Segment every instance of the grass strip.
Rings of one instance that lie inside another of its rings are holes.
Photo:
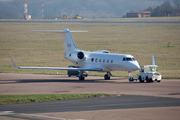
[[[61,100],[75,99],[88,98],[94,97],[107,96],[111,96],[108,94],[97,94],[93,93],[91,94],[53,94],[45,95],[41,94],[35,95],[0,95],[0,105],[9,104],[25,103],[38,102],[50,101]]]
[[[72,33],[76,47],[80,49],[89,51],[104,50],[104,49],[109,51],[112,53],[117,53],[117,51],[121,54],[129,54],[134,56],[140,65],[146,65],[144,64],[152,65],[152,56],[154,53],[158,67],[158,71],[162,74],[163,79],[180,79],[180,57],[179,53],[180,39],[180,25],[117,25],[88,25],[54,24],[0,24],[0,73],[5,73],[40,74],[45,74],[52,75],[57,74],[57,70],[50,70],[20,69],[14,68],[9,56],[12,57],[17,66],[25,66],[48,67],[67,67],[73,64],[64,58],[64,47],[62,34],[50,33],[39,33],[29,32],[29,30],[61,30],[65,28],[70,28],[68,29],[73,30],[90,31],[87,33]],[[127,71],[114,71],[112,76],[121,77],[128,77]],[[94,76],[104,76],[105,73],[97,72],[89,72],[89,75]],[[59,75],[67,75],[67,71],[58,71]],[[136,79],[138,72],[140,71],[131,72]],[[171,43],[168,45],[169,41]]]

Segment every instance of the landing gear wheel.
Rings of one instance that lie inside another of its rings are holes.
[[[110,80],[110,78],[107,73],[106,75],[105,73],[104,78],[106,80]]]
[[[79,80],[85,80],[85,77],[81,75],[79,78]]]
[[[134,81],[133,77],[131,78],[129,78],[129,82],[133,82]]]
[[[134,81],[131,71],[128,71],[129,78],[129,82],[133,82]]]
[[[111,76],[113,75],[109,72],[106,72],[108,73],[104,75],[104,79],[106,80],[110,80],[110,76]]]

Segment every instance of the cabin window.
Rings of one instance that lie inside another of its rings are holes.
[[[96,62],[99,60],[96,58],[95,61]]]
[[[105,59],[103,59],[103,63],[105,63]]]
[[[93,63],[94,59],[94,58],[92,58],[91,60]]]
[[[101,62],[101,59],[99,59],[99,62]]]
[[[123,58],[123,61],[126,61],[126,58]]]
[[[113,60],[111,60],[111,63],[113,63]]]
[[[107,63],[109,63],[109,60],[107,60]]]

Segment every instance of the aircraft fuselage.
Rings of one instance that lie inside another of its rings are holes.
[[[90,52],[84,51],[78,50],[80,51],[73,51],[69,52],[64,55],[65,58],[70,61],[74,64],[82,68],[102,68],[102,72],[117,71],[134,71],[139,69],[139,65],[138,63],[132,55],[122,54],[118,54],[106,53]],[[82,58],[78,58],[78,53],[80,53],[81,51],[81,54],[84,54]]]

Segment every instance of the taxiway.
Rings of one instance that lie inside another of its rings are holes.
[[[0,20],[0,25],[1,23],[4,24],[74,24],[89,25],[93,24],[98,25],[180,25],[180,20],[28,20],[30,21],[24,20]]]
[[[180,80],[176,79],[163,79],[161,83],[149,83],[129,82],[127,78],[112,77],[112,80],[103,80],[103,77],[88,76],[85,81],[80,81],[75,77],[70,78],[65,75],[42,75],[26,74],[22,74],[0,73],[0,94],[28,94],[48,94],[58,94],[60,90],[62,94],[67,94],[92,93],[90,92],[98,93],[102,93],[115,94],[114,96],[108,97],[93,98],[85,99],[81,99],[61,101],[55,101],[35,103],[4,105],[0,105],[0,118],[5,119],[58,119],[62,118],[73,119],[87,119],[93,120],[97,119],[99,120],[110,119],[114,120],[123,119],[147,119],[151,118],[156,119],[178,119],[180,116],[179,112],[180,110]],[[121,92],[121,96],[116,96],[117,92]],[[8,113],[3,111],[14,111]]]

